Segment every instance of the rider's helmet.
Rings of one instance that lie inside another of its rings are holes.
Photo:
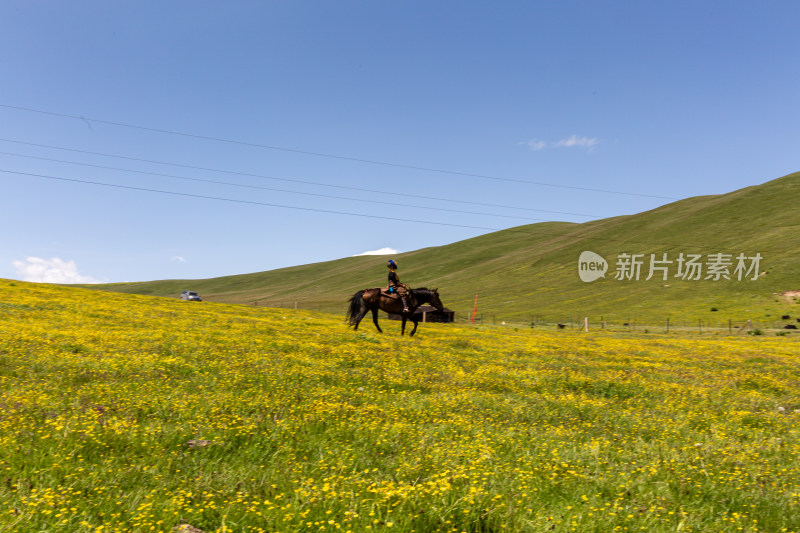
[[[387,267],[391,269],[396,269],[398,268],[396,262],[392,259],[390,259],[387,264]]]

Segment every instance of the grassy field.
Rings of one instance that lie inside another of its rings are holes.
[[[110,293],[0,280],[0,531],[172,531],[183,523],[203,531],[346,532],[592,532],[629,531],[665,532],[800,531],[800,344],[791,337],[688,338],[674,335],[644,335],[422,323],[416,338],[399,337],[399,323],[385,321],[383,336],[367,325],[356,333],[344,325],[343,316]]]
[[[727,324],[730,319],[738,326],[750,319],[761,324],[776,324],[782,315],[800,316],[796,300],[781,293],[800,290],[800,172],[761,184],[720,195],[689,198],[641,213],[578,224],[553,222],[521,226],[446,245],[398,254],[401,280],[415,287],[439,287],[444,303],[463,318],[472,310],[475,294],[480,296],[479,311],[485,322],[529,322],[535,319],[564,323],[572,317],[653,325],[664,324],[669,317],[673,322]],[[337,314],[343,312],[345,300],[358,290],[386,283],[385,257],[348,257],[350,258],[265,272],[201,280],[171,280],[105,285],[98,288],[141,294],[177,297],[182,290],[195,290],[211,301],[318,310]],[[726,279],[707,279],[707,269],[698,281],[677,278],[677,259],[682,254],[700,254],[704,263],[711,254],[728,254],[732,262]],[[583,251],[592,251],[604,257],[610,266],[605,278],[587,284],[578,277],[578,258]],[[617,257],[622,253],[643,255],[640,279],[615,280]],[[745,276],[739,281],[734,273],[737,255],[762,256],[757,280]],[[666,281],[659,271],[648,281],[651,254],[672,261]]]

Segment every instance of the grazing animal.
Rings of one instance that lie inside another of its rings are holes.
[[[398,297],[392,297],[382,293],[381,288],[371,288],[359,291],[350,299],[346,319],[350,326],[357,330],[360,322],[368,312],[372,311],[373,321],[378,331],[382,332],[378,322],[378,310],[401,315],[402,324],[401,329],[401,335],[404,335],[407,320],[411,320],[414,326],[410,333],[410,337],[414,335],[417,329],[419,319],[415,315],[416,308],[428,302],[439,311],[443,311],[444,307],[440,299],[437,289],[418,288],[409,290],[407,298],[408,312],[403,312],[403,304]]]
[[[565,329],[566,327],[566,325],[564,324],[559,323],[558,325],[557,323],[557,328],[560,329]]]
[[[789,324],[785,326],[784,325],[784,329],[797,329],[797,326],[793,324]]]
[[[791,319],[790,315],[784,315],[783,314],[782,319],[786,320]]]

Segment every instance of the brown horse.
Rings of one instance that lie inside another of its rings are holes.
[[[355,330],[368,311],[372,311],[373,321],[378,331],[383,332],[378,323],[378,309],[382,310],[388,313],[399,314],[402,318],[401,335],[403,335],[408,318],[415,324],[409,335],[412,336],[416,333],[418,323],[418,319],[415,315],[416,308],[425,303],[429,303],[441,312],[444,308],[438,294],[438,289],[430,289],[424,288],[410,289],[407,296],[408,312],[403,312],[403,306],[401,300],[397,297],[392,297],[382,293],[381,288],[372,288],[359,291],[350,299],[346,319]]]

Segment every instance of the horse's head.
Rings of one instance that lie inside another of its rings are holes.
[[[430,292],[429,303],[434,307],[440,312],[444,310],[444,306],[440,299],[438,292],[438,289],[432,289]]]

